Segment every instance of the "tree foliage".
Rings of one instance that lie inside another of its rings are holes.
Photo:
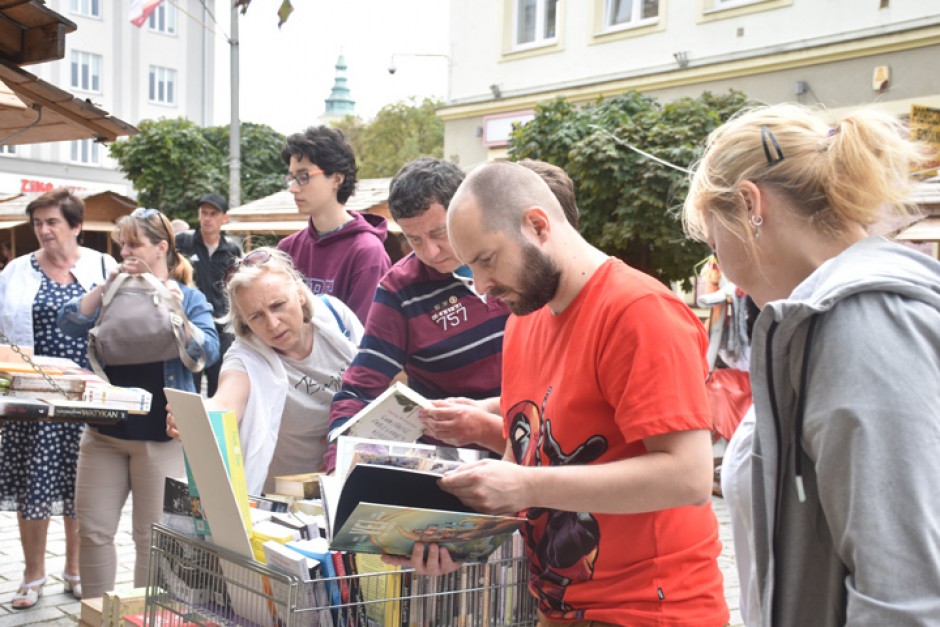
[[[203,128],[184,118],[143,120],[138,126],[140,133],[111,144],[110,153],[117,161],[121,170],[139,193],[138,201],[141,205],[158,208],[172,218],[181,218],[193,223],[196,218],[196,202],[201,195],[211,191],[227,196],[229,181],[229,126]],[[280,150],[284,143],[284,137],[266,125],[241,123],[241,200],[246,202],[269,195],[283,188],[284,166],[280,158]]]
[[[391,177],[405,164],[420,156],[442,157],[443,153],[443,123],[436,115],[435,111],[442,103],[438,100],[426,98],[419,103],[413,99],[387,105],[381,109],[373,120],[364,123],[358,117],[348,116],[333,125],[344,132],[356,152],[360,178],[378,178]]]
[[[703,93],[699,98],[685,98],[665,103],[635,91],[578,108],[560,98],[538,105],[534,120],[513,130],[509,152],[512,159],[532,158],[547,161],[565,169],[575,182],[581,217],[581,233],[595,246],[664,282],[687,281],[694,265],[708,253],[705,245],[684,238],[678,213],[689,185],[687,175],[641,155],[625,146],[629,144],[676,165],[687,167],[698,157],[708,134],[746,104],[747,100],[741,92],[732,91],[726,94]]]

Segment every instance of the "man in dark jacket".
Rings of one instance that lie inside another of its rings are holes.
[[[189,259],[194,268],[196,285],[203,293],[213,308],[213,315],[217,319],[226,314],[228,307],[223,280],[228,270],[243,253],[239,244],[232,239],[222,234],[221,227],[228,222],[228,203],[221,195],[210,193],[201,197],[198,202],[198,213],[199,225],[197,229],[183,232],[176,236],[176,246],[178,251]],[[205,368],[208,384],[208,396],[214,396],[217,387],[221,360],[233,340],[233,336],[217,325],[220,341],[220,359],[213,366]],[[197,391],[201,389],[202,373],[196,373],[194,377]]]

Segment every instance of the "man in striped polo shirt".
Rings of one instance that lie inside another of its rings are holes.
[[[502,453],[505,448],[499,406],[503,333],[509,310],[502,302],[494,299],[484,300],[453,273],[461,266],[448,243],[446,208],[465,175],[456,165],[443,160],[423,157],[404,166],[390,184],[389,209],[414,251],[394,265],[380,281],[367,319],[359,353],[343,376],[342,389],[334,397],[330,420],[331,431],[357,413],[363,407],[387,389],[393,378],[403,370],[411,387],[429,399],[435,399],[436,410],[425,412],[426,434],[450,445],[479,447]],[[335,464],[335,452],[331,449],[326,459],[329,470]]]

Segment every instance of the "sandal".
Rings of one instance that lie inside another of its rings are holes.
[[[43,592],[43,586],[46,582],[46,576],[41,579],[30,582],[21,582],[11,601],[11,607],[16,610],[29,609],[36,605]],[[17,605],[18,601],[21,604]]]
[[[61,574],[64,584],[64,592],[69,593],[76,599],[81,600],[82,594],[81,580],[80,575],[70,575],[64,572]]]

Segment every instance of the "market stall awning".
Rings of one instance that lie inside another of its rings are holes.
[[[113,141],[121,136],[136,134],[137,130],[134,126],[112,116],[87,100],[77,97],[0,58],[0,143],[13,145],[83,139],[92,139],[100,141]]]
[[[78,29],[75,23],[45,6],[44,0],[0,0],[0,59],[18,66],[57,60],[64,58],[66,35]]]
[[[85,220],[82,225],[82,230],[92,232],[110,232],[115,230],[115,223],[110,221],[90,220]]]
[[[26,224],[29,220],[14,220],[12,221],[0,221],[0,230],[11,229],[21,225]]]
[[[223,230],[230,233],[246,233],[285,235],[291,234],[307,227],[308,221],[257,221],[256,222],[246,221],[233,222],[222,226]]]

